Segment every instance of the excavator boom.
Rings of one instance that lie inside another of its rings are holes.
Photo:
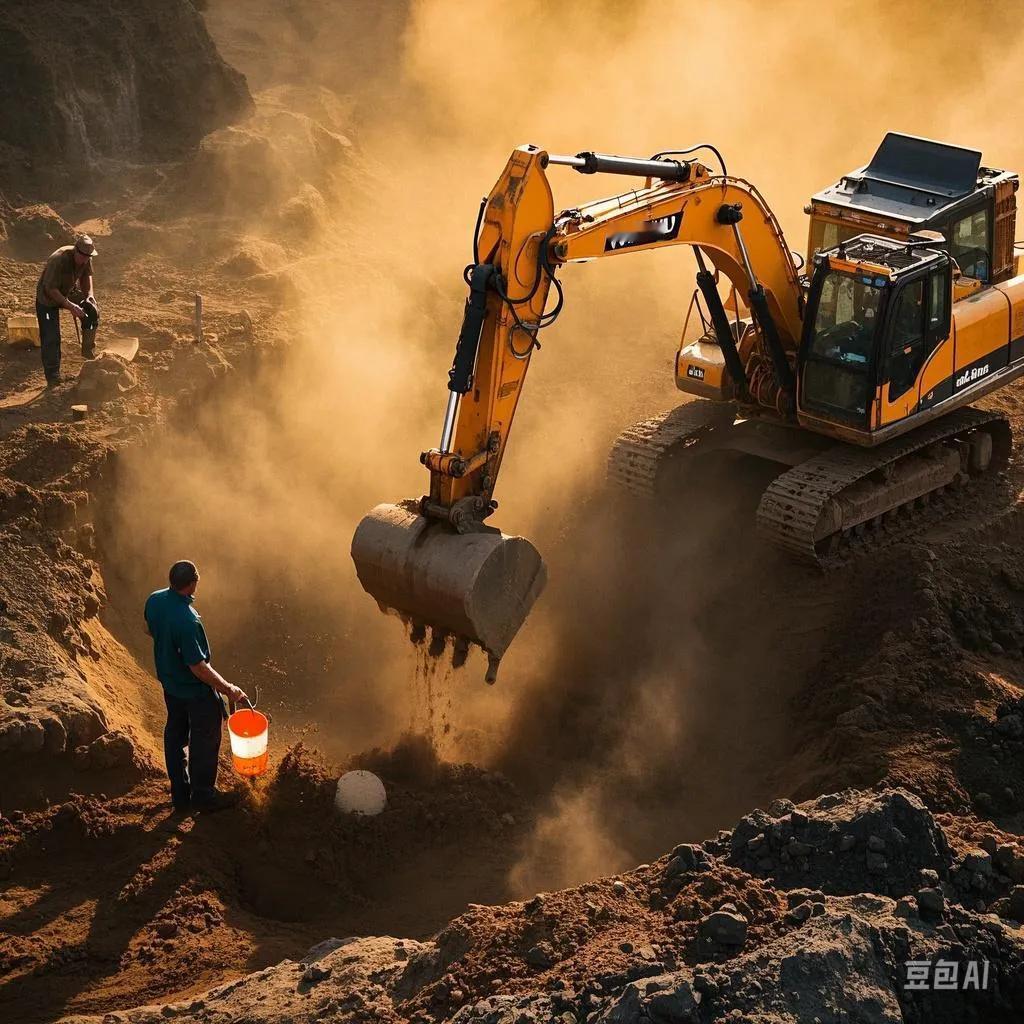
[[[361,583],[382,607],[399,612],[419,638],[431,626],[436,650],[451,636],[460,661],[469,643],[480,645],[489,655],[488,678],[493,680],[498,663],[543,588],[547,576],[540,555],[525,538],[505,536],[485,523],[496,507],[493,494],[527,372],[541,332],[557,318],[564,297],[555,270],[565,263],[683,244],[695,247],[746,296],[774,365],[778,387],[793,408],[792,360],[799,342],[802,295],[794,265],[777,220],[751,184],[712,172],[695,160],[621,158],[588,153],[572,157],[552,156],[533,146],[516,149],[484,203],[474,243],[474,260],[465,273],[470,292],[448,382],[449,395],[438,446],[420,455],[430,473],[430,492],[417,501],[378,506],[362,520],[353,539],[352,554]],[[643,187],[555,215],[547,168],[566,164],[580,172],[638,176],[646,180]],[[730,331],[728,339],[734,366],[740,366]],[[557,291],[557,302],[548,310],[551,289]]]

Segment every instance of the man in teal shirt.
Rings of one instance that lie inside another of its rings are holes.
[[[200,616],[192,604],[200,575],[191,561],[178,561],[169,570],[169,588],[153,592],[146,601],[144,613],[148,631],[153,638],[156,674],[163,687],[168,716],[164,731],[164,750],[173,806],[179,810],[218,810],[233,805],[232,794],[218,792],[215,787],[223,719],[227,716],[220,693],[236,702],[248,700],[243,690],[225,680],[210,664],[210,646]]]

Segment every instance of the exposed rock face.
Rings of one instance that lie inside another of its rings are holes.
[[[0,178],[9,186],[39,195],[43,187],[69,186],[80,193],[83,178],[104,159],[173,159],[194,147],[205,134],[245,113],[252,104],[244,77],[222,61],[195,6],[187,0],[100,0],[86,5],[68,0],[13,0],[0,6],[0,106],[6,112],[0,124]]]

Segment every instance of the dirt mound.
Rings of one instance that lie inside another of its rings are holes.
[[[0,167],[8,187],[31,189],[37,195],[46,188],[77,193],[96,175],[103,160],[175,159],[195,146],[205,134],[245,112],[251,102],[243,76],[222,61],[194,5],[187,0],[100,0],[85,7],[66,0],[16,0],[0,9],[0,62],[5,70],[0,88],[0,100],[6,113],[0,138]]]
[[[126,360],[112,353],[101,352],[97,357],[84,365],[76,383],[76,397],[86,403],[98,406],[105,402],[122,396],[138,385],[137,377]]]
[[[0,990],[0,1014],[18,1007],[20,1020],[50,1020],[63,1004],[100,1010],[213,982],[239,969],[262,967],[333,932],[348,934],[378,930],[392,922],[407,933],[429,934],[482,889],[478,877],[453,878],[449,891],[438,881],[426,888],[424,878],[436,879],[457,849],[502,872],[502,847],[517,839],[513,817],[526,821],[520,799],[508,783],[470,766],[440,765],[431,785],[415,786],[385,777],[389,807],[375,819],[338,815],[333,806],[337,772],[302,745],[289,750],[274,773],[245,790],[239,810],[215,816],[172,817],[160,773],[146,765],[134,767],[143,780],[130,794],[91,796],[78,790],[94,776],[110,781],[130,776],[132,746],[110,731],[75,756],[69,788],[78,795],[34,812],[7,809],[0,821],[0,865],[8,895],[2,906],[5,934],[0,943],[0,968],[10,979]],[[95,913],[83,916],[74,910],[81,900],[97,901]],[[58,879],[50,898],[37,902],[32,895]]]
[[[155,219],[174,216],[184,203],[190,209],[242,218],[269,235],[284,228],[293,240],[312,241],[294,233],[310,226],[310,219],[325,213],[324,195],[337,201],[339,184],[344,178],[352,144],[338,123],[341,112],[320,109],[321,105],[312,102],[313,116],[280,105],[281,97],[276,93],[258,96],[255,110],[244,122],[214,131],[202,140],[193,159],[175,169],[148,205],[146,216]],[[314,225],[318,230],[324,226],[322,219]]]
[[[14,207],[8,204],[0,196],[0,242],[5,242],[8,251],[14,258],[37,261],[43,259],[62,245],[71,244],[75,239],[75,229],[49,206],[44,204],[33,204],[21,207]]]

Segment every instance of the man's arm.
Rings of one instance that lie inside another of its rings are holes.
[[[210,664],[206,657],[209,652],[208,646],[200,644],[198,634],[203,633],[200,623],[190,621],[187,627],[179,626],[175,636],[176,646],[182,658],[194,676],[201,682],[236,702],[248,699],[244,691],[225,680]]]
[[[84,315],[82,308],[68,299],[56,288],[46,288],[45,293],[56,305],[69,311],[74,316],[80,320]]]
[[[228,682],[206,661],[201,661],[195,664],[189,665],[190,670],[196,678],[216,691],[223,694],[236,703],[249,700],[242,689]]]

